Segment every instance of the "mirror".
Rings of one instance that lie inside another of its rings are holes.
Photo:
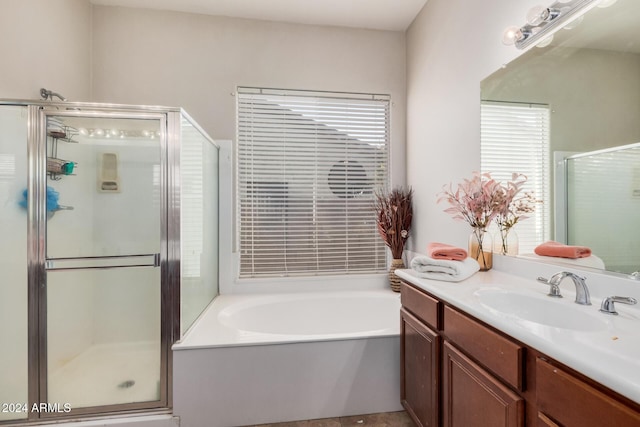
[[[640,2],[636,0],[619,0],[607,8],[596,7],[585,14],[580,23],[571,29],[560,29],[549,46],[532,48],[481,82],[481,98],[483,102],[538,104],[547,105],[550,112],[549,137],[550,157],[549,199],[543,201],[551,210],[550,239],[570,244],[587,246],[604,261],[606,270],[629,274],[640,269],[640,172],[640,157],[634,157],[640,147],[626,147],[640,141]],[[561,161],[571,155],[576,155],[575,160]],[[562,258],[544,259],[564,263]],[[570,171],[566,182],[563,174],[565,170]],[[583,154],[606,149],[604,153]],[[590,176],[592,180],[583,180],[581,176]],[[596,188],[594,178],[601,184]],[[620,178],[613,178],[614,170]],[[554,162],[554,152],[559,156]],[[569,193],[565,199],[564,189]],[[587,230],[575,231],[580,227]]]

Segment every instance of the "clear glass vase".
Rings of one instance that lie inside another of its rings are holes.
[[[469,238],[469,256],[477,261],[480,266],[480,271],[487,271],[491,269],[493,260],[492,257],[492,253],[493,247],[491,234],[486,231],[486,229],[480,228],[474,228]]]
[[[504,255],[517,255],[519,252],[519,241],[518,236],[515,230],[511,227],[507,228],[500,228],[497,233],[493,245],[493,252],[498,253]]]

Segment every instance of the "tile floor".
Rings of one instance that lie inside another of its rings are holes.
[[[290,422],[271,424],[263,424],[255,427],[358,427],[362,426],[377,427],[415,427],[409,416],[403,411],[399,412],[382,413],[335,418],[330,418]]]

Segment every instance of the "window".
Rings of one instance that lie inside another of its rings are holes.
[[[386,268],[385,246],[378,234],[372,205],[375,189],[388,187],[389,165],[389,96],[373,95],[239,88],[237,95],[238,133],[237,156],[237,205],[241,278],[383,272]]]
[[[515,229],[519,238],[519,249],[521,253],[532,253],[535,246],[550,238],[550,188],[549,153],[549,127],[550,113],[547,105],[533,104],[520,104],[501,102],[483,101],[481,107],[481,168],[483,172],[489,172],[499,181],[510,180],[513,172],[521,173],[529,177],[523,191],[533,191],[536,198],[542,199],[543,203],[537,205],[535,213],[529,214],[527,219],[517,224]]]

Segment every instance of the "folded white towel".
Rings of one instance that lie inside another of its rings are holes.
[[[478,262],[474,259],[469,257],[462,261],[435,259],[425,256],[416,256],[411,262],[411,267],[415,272],[417,277],[436,280],[456,282],[461,281],[475,274],[480,268]]]

